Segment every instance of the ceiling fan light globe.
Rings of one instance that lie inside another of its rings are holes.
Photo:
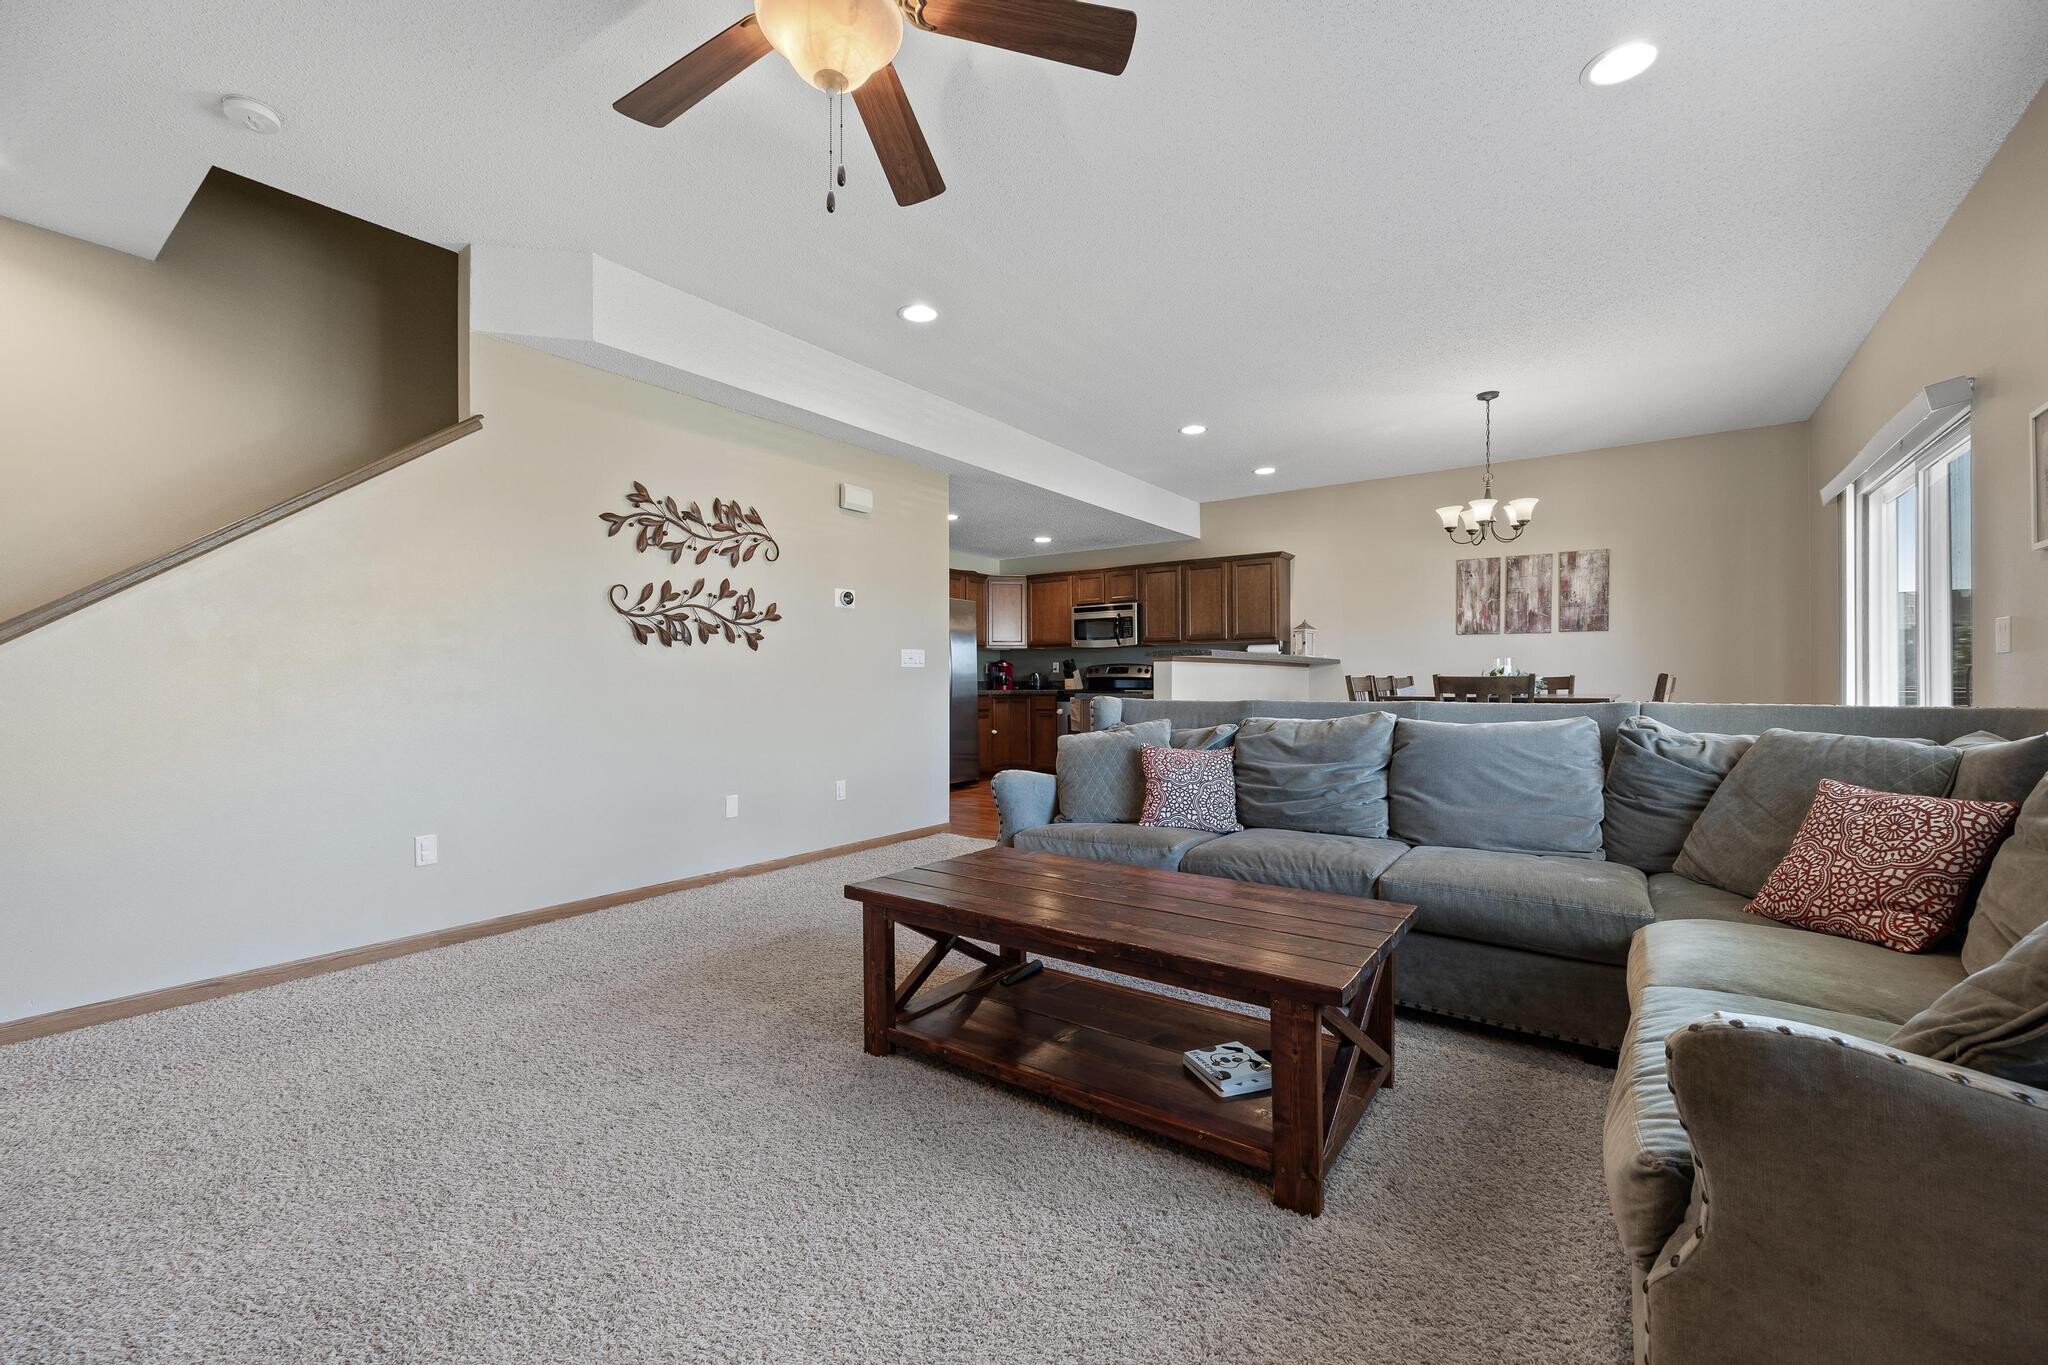
[[[857,90],[868,78],[891,62],[901,47],[904,20],[895,0],[755,0],[755,13],[763,36],[806,82],[831,94]]]

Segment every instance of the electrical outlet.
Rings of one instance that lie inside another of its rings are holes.
[[[838,779],[835,783],[835,799],[841,801],[846,800],[847,794],[847,784],[845,779]]]
[[[902,649],[901,654],[901,667],[908,669],[920,669],[925,667],[925,651],[921,649]]]
[[[434,834],[424,834],[415,836],[415,867],[423,867],[436,864],[438,860],[438,836]]]
[[[737,818],[739,814],[739,796],[735,794],[730,794],[725,797],[725,814],[727,819]]]
[[[2011,617],[2001,615],[1994,620],[1994,652],[1998,654],[2008,654],[2012,652],[2011,635]]]

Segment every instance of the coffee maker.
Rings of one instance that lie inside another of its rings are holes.
[[[986,690],[1006,691],[1014,689],[1014,667],[1008,660],[999,660],[987,664],[985,672],[985,686]]]

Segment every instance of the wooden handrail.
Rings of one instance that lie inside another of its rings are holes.
[[[8,642],[312,506],[350,488],[407,463],[480,429],[483,419],[481,414],[460,421],[320,486],[50,602],[0,623],[0,645]]]

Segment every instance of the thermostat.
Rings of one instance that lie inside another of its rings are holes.
[[[840,486],[840,505],[842,509],[865,514],[872,512],[874,505],[874,497],[871,489],[842,482]]]

